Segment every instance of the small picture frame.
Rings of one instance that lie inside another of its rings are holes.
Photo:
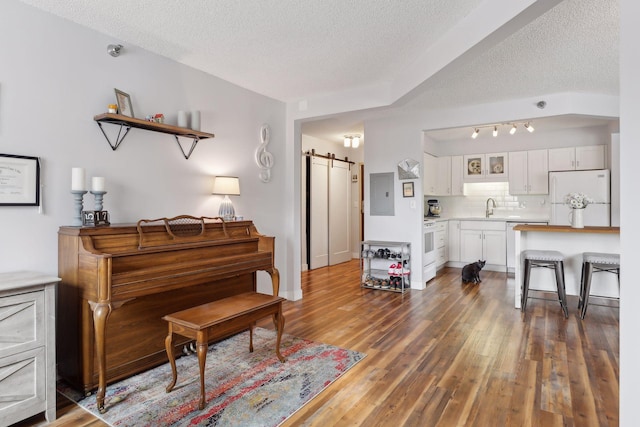
[[[133,108],[132,107],[132,103],[130,95],[116,88],[115,89],[116,98],[118,109],[118,113],[122,115],[134,118]]]
[[[40,174],[39,159],[36,157],[23,156],[6,154],[0,154],[0,206],[39,206],[40,188]]]
[[[414,183],[412,182],[404,182],[403,185],[403,197],[414,197]]]

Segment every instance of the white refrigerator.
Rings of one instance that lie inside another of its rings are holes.
[[[549,172],[550,197],[551,201],[551,212],[550,225],[570,225],[570,209],[564,200],[567,193],[583,193],[594,201],[585,208],[583,217],[585,226],[610,226],[610,170],[598,170]]]

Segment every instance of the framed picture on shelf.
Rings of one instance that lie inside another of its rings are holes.
[[[39,206],[40,175],[39,160],[37,157],[32,157],[4,154],[0,154],[0,206]]]
[[[134,116],[131,99],[130,95],[118,89],[114,89],[115,91],[119,114],[130,117],[134,118]]]
[[[412,182],[407,182],[403,183],[403,197],[414,197],[414,183]]]

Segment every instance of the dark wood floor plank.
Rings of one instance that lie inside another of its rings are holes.
[[[499,272],[482,272],[480,285],[461,284],[459,269],[446,268],[422,291],[410,290],[403,294],[360,288],[358,260],[302,273],[303,300],[283,303],[286,333],[363,352],[368,356],[286,421],[283,426],[315,425],[420,426],[582,426],[618,426],[619,386],[619,312],[616,302],[590,306],[585,320],[578,319],[576,297],[569,297],[570,316],[565,320],[555,293],[541,293],[536,295],[550,300],[530,298],[526,314],[513,308],[515,280]],[[53,426],[76,426],[101,427],[105,424],[59,395],[58,418]],[[18,427],[44,426],[44,418],[33,418]],[[268,318],[257,326],[274,328]]]

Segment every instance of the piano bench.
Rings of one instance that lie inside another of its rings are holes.
[[[250,332],[249,352],[253,352],[253,329],[256,321],[272,314],[277,330],[277,336],[275,352],[280,362],[285,362],[285,358],[280,354],[280,345],[282,333],[284,326],[284,318],[282,314],[282,304],[284,298],[252,292],[248,292],[208,303],[164,316],[162,319],[168,321],[168,334],[165,340],[165,346],[168,358],[171,365],[173,376],[172,381],[165,390],[170,393],[177,381],[177,373],[173,348],[173,333],[196,340],[197,352],[200,374],[200,395],[199,410],[203,409],[205,405],[204,374],[207,350],[209,341],[219,339],[248,328]]]

